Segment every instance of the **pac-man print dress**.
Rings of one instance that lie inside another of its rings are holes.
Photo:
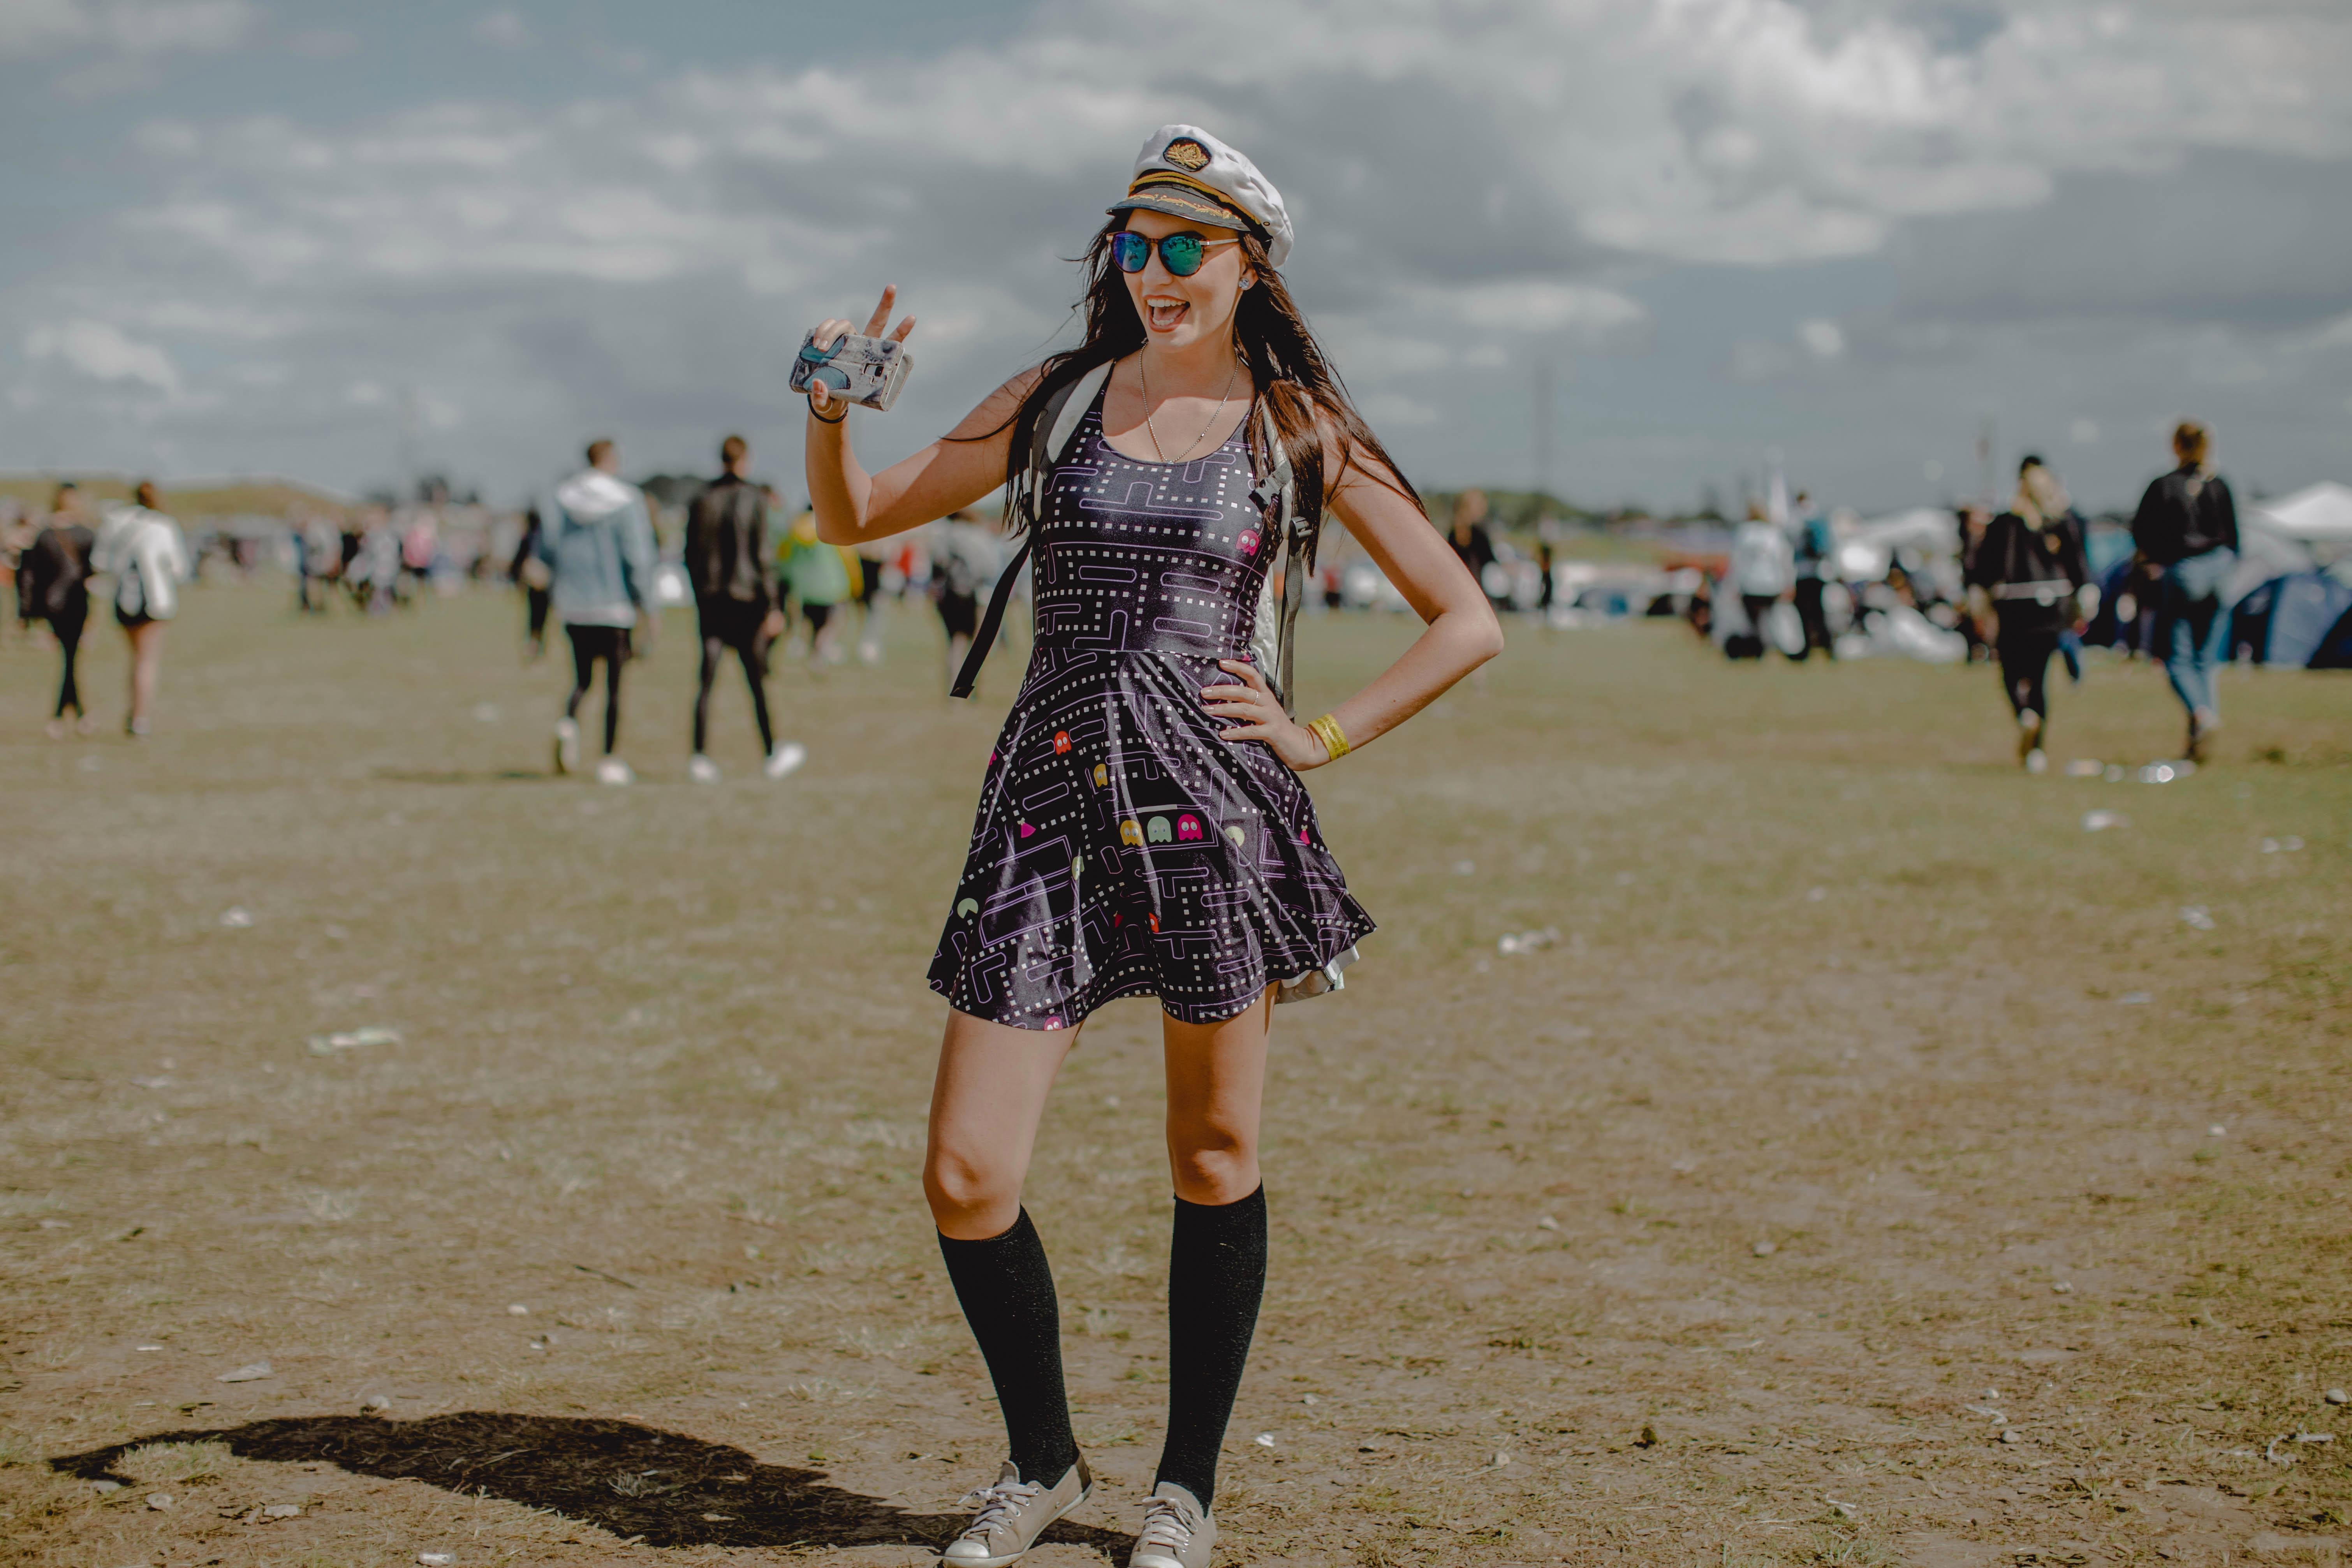
[[[1157,464],[1122,457],[1103,439],[1099,397],[1040,495],[1034,552],[1035,637],[1031,664],[988,764],[969,856],[929,979],[956,1009],[1005,1025],[1041,1030],[1074,1026],[1097,1006],[1127,994],[1156,994],[1167,1014],[1191,1024],[1213,1023],[1244,1012],[1272,983],[1286,998],[1330,988],[1373,923],[1349,895],[1297,774],[1259,741],[1226,742],[1199,692],[1230,680],[1216,660],[1247,658],[1262,587],[1280,542],[1255,498],[1244,436],[1189,464]]]

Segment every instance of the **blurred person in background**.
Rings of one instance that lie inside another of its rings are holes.
[[[744,437],[731,434],[720,443],[721,475],[694,498],[688,508],[684,545],[685,563],[695,596],[701,650],[688,775],[695,783],[718,783],[721,772],[707,752],[708,714],[713,685],[728,653],[737,656],[750,689],[767,777],[782,779],[805,759],[804,747],[775,742],[764,685],[768,647],[783,629],[784,620],[768,569],[767,497],[748,477],[751,451]]]
[[[855,595],[855,555],[847,550],[820,541],[815,513],[813,510],[800,514],[787,531],[779,549],[781,574],[809,631],[808,655],[814,662],[838,663],[842,657],[838,644],[846,618],[835,619],[835,610]]]
[[[39,618],[31,609],[24,594],[20,569],[21,558],[43,525],[26,510],[18,508],[14,502],[0,503],[0,592],[13,590],[17,613],[16,616],[19,637],[29,636],[31,623]],[[0,617],[0,633],[5,633],[6,620]],[[60,489],[72,489],[68,480]]]
[[[1734,533],[1730,559],[1730,576],[1758,645],[1752,657],[1761,658],[1764,647],[1771,646],[1770,616],[1778,604],[1793,596],[1795,583],[1794,550],[1788,531],[1769,521],[1761,504],[1751,504],[1745,518]],[[1784,658],[1801,661],[1806,651],[1801,642],[1793,651],[1783,646]]]
[[[551,605],[551,573],[538,551],[545,529],[540,508],[534,504],[525,509],[523,531],[509,571],[509,580],[521,587],[526,598],[527,626],[527,662],[535,662],[545,654],[546,628]]]
[[[1507,594],[1499,598],[1492,593],[1487,570],[1496,563],[1497,555],[1486,521],[1492,507],[1483,489],[1473,488],[1458,495],[1453,508],[1449,540],[1454,553],[1495,604],[1507,603]]]
[[[604,742],[595,776],[601,784],[627,785],[635,774],[615,752],[620,724],[622,668],[634,655],[633,634],[642,624],[647,650],[653,642],[652,576],[656,558],[652,527],[642,492],[618,478],[618,447],[611,439],[597,439],[586,447],[587,468],[558,485],[546,510],[537,556],[550,570],[552,613],[562,625],[573,656],[574,681],[556,731],[555,766],[562,774],[578,772],[581,761],[578,714],[601,661],[604,668]]]
[[[151,734],[151,710],[160,679],[164,627],[179,608],[179,587],[191,574],[191,563],[184,536],[177,521],[163,512],[156,486],[143,479],[134,488],[135,503],[105,508],[91,547],[92,570],[111,575],[113,608],[131,648],[130,706],[125,732],[136,739]]]
[[[1003,555],[994,532],[977,522],[969,510],[958,510],[929,529],[933,597],[947,637],[947,675],[951,683],[961,666],[977,630],[981,598],[992,591],[1003,566]]]
[[[2187,757],[2199,763],[2209,759],[2213,731],[2220,726],[2216,669],[2225,656],[2230,626],[2220,597],[2235,566],[2240,542],[2233,497],[2227,482],[2210,466],[2210,431],[2197,420],[2182,420],[2171,437],[2177,467],[2150,483],[2140,502],[2131,529],[2140,556],[2162,573],[2158,596],[2161,620],[2158,632],[2168,679],[2188,714]]]
[[[1834,576],[1837,548],[1834,531],[1825,510],[1811,507],[1809,493],[1800,490],[1793,502],[1793,596],[1804,637],[1805,657],[1817,647],[1833,659],[1835,656],[1824,605],[1825,583]]]
[[[1969,500],[1959,510],[1960,536],[1960,565],[1963,584],[1974,583],[1975,563],[1990,526],[1991,514],[1986,506]],[[1968,662],[1989,660],[1993,657],[1993,647],[1989,637],[1989,627],[1979,614],[1962,614],[1958,625],[1968,645]]]
[[[2059,650],[2062,633],[2078,629],[2096,610],[2099,590],[2089,578],[2082,527],[2057,477],[2036,455],[2021,462],[2018,489],[2010,508],[1991,520],[1969,568],[1970,608],[1982,620],[1990,620],[2004,687],[2016,721],[2018,761],[2032,774],[2045,773],[2048,721],[2046,675],[2049,659]]]
[[[83,520],[79,489],[69,481],[57,486],[48,518],[18,558],[16,584],[24,618],[46,621],[58,643],[62,661],[55,713],[45,728],[50,739],[63,739],[67,733],[65,717],[69,707],[75,715],[77,731],[87,736],[95,727],[80,698],[76,670],[79,643],[87,623],[95,534]]]
[[[879,622],[879,596],[885,585],[885,574],[889,565],[889,547],[881,542],[871,542],[853,549],[859,573],[856,596],[861,612],[857,656],[865,664],[877,665],[882,660],[883,649]]]

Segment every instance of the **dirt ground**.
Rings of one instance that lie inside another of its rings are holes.
[[[1226,1563],[1704,1565],[2339,1562],[2352,1522],[2352,677],[2232,674],[2221,763],[2168,784],[2017,773],[1992,674],[1894,664],[1727,667],[1668,625],[1556,635],[1526,626],[1483,681],[1312,782],[1332,845],[1381,928],[1343,994],[1279,1011],[1268,1122],[1274,1275],[1218,1497]],[[629,791],[545,776],[560,671],[520,662],[516,605],[486,591],[385,620],[296,621],[276,585],[198,590],[174,628],[156,738],[121,740],[121,639],[94,630],[102,738],[44,742],[48,657],[28,642],[0,644],[0,784],[9,825],[0,955],[0,1551],[12,1564],[367,1564],[920,1563],[1001,1453],[995,1409],[938,1261],[916,1178],[940,1003],[923,983],[1015,659],[1002,654],[975,705],[942,699],[935,626],[905,609],[882,668],[780,667],[778,710],[813,760],[781,786],[759,778],[740,682],[721,689],[719,787],[686,784],[688,623],[630,673]],[[1103,1486],[1033,1563],[1121,1563],[1159,1447],[1167,1220],[1152,1008],[1133,1001],[1097,1016],[1060,1085],[1027,1198],[1057,1266],[1077,1427]],[[2177,712],[2156,671],[2103,659],[2055,695],[2054,758],[2141,763],[2176,743]],[[1390,617],[1307,625],[1307,704],[1327,706],[1410,637]]]

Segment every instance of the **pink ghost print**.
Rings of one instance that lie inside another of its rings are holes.
[[[1237,543],[1242,554],[1245,556],[1253,556],[1257,550],[1260,541],[1260,535],[1254,530],[1244,530],[1238,535]]]
[[[1203,837],[1201,823],[1193,816],[1188,815],[1180,817],[1177,827],[1177,837],[1180,841],[1190,840],[1199,840]]]

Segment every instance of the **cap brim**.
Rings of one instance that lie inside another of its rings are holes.
[[[1135,209],[1150,210],[1213,226],[1242,232],[1259,232],[1245,216],[1208,197],[1180,187],[1165,186],[1128,195],[1106,209],[1110,215]]]

